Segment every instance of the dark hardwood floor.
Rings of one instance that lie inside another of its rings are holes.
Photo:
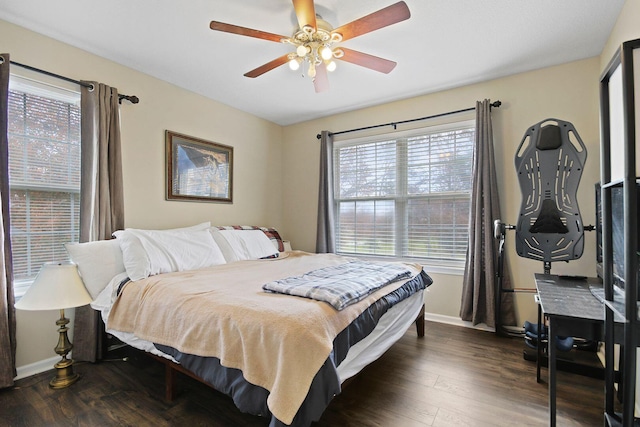
[[[330,404],[317,426],[543,426],[547,425],[547,383],[537,384],[535,377],[535,363],[523,360],[523,339],[501,338],[491,333],[428,322],[424,339],[417,338],[413,327],[381,358],[368,367]],[[83,375],[79,382],[64,390],[52,390],[48,387],[51,371],[18,381],[14,389],[0,391],[0,426],[268,426],[266,419],[240,413],[229,398],[185,376],[179,376],[179,397],[172,403],[163,403],[163,367],[143,354],[129,350],[133,354],[126,362],[116,361],[93,364],[76,364],[76,371]],[[559,371],[558,380],[558,426],[603,426],[604,381]],[[543,369],[543,379],[548,373]]]

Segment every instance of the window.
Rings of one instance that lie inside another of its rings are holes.
[[[426,263],[458,267],[463,265],[467,250],[471,184],[471,175],[475,129],[474,120],[428,128],[387,138],[336,142],[334,148],[334,171],[336,214],[336,248],[338,253],[416,259]]]
[[[11,236],[15,290],[16,296],[22,296],[45,262],[69,260],[63,244],[79,240],[80,151],[80,94],[11,75],[8,105],[9,178],[10,194]]]

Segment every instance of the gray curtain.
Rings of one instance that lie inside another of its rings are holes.
[[[490,100],[476,102],[476,118],[475,147],[472,174],[472,187],[469,232],[469,240],[463,282],[460,316],[463,320],[472,322],[473,325],[484,323],[491,327],[495,327],[496,279],[496,271],[498,267],[498,240],[493,237],[493,221],[500,218],[500,208],[495,165]],[[515,313],[512,299],[505,292],[501,301],[501,317],[503,325],[515,325]],[[506,267],[503,273],[503,288],[512,288],[508,270]]]
[[[0,247],[0,375],[0,388],[13,386],[13,380],[16,375],[16,323],[14,303],[12,260],[10,234],[9,201],[8,158],[8,137],[7,133],[8,121],[8,102],[10,58],[9,54],[0,54],[0,65],[0,200],[1,204],[0,215],[0,239],[2,243]]]
[[[316,253],[331,253],[335,252],[335,239],[333,181],[333,138],[328,131],[321,131],[321,138],[320,168],[319,179],[319,188],[318,211],[317,226]]]
[[[81,185],[80,208],[80,242],[110,239],[113,232],[124,227],[124,209],[118,93],[116,88],[93,82],[84,82],[93,84],[90,88],[82,86],[81,91]],[[103,353],[103,324],[98,313],[89,306],[76,308],[74,328],[74,347],[73,354],[75,359],[94,362],[100,359]]]

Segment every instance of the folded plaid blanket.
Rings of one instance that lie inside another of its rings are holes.
[[[362,261],[352,261],[344,264],[317,269],[300,276],[291,277],[270,282],[263,285],[264,291],[303,297],[326,302],[333,306],[336,310],[341,310],[349,305],[357,302],[371,293],[390,283],[410,277],[411,271],[404,265],[385,263],[374,263]]]

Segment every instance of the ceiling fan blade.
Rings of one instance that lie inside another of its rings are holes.
[[[394,69],[397,64],[396,62],[385,59],[346,48],[340,48],[344,53],[340,60],[371,69],[383,73],[388,74]]]
[[[288,39],[288,37],[276,34],[266,32],[262,31],[216,21],[211,21],[210,28],[213,30],[236,34],[240,35],[247,36],[280,43],[284,39]]]
[[[332,33],[341,33],[343,41],[350,39],[399,22],[408,19],[411,15],[407,5],[403,0],[394,4],[358,19],[333,30]]]
[[[257,77],[282,65],[289,61],[288,54],[286,54],[269,62],[255,69],[244,74],[244,76],[248,77],[253,78]]]
[[[300,29],[301,29],[306,25],[310,26],[316,30],[316,16],[314,4],[314,0],[293,0],[293,4]]]
[[[316,75],[313,81],[315,90],[316,94],[317,93],[325,92],[329,90],[329,86],[328,75],[326,67],[324,63],[320,63],[316,68]]]

